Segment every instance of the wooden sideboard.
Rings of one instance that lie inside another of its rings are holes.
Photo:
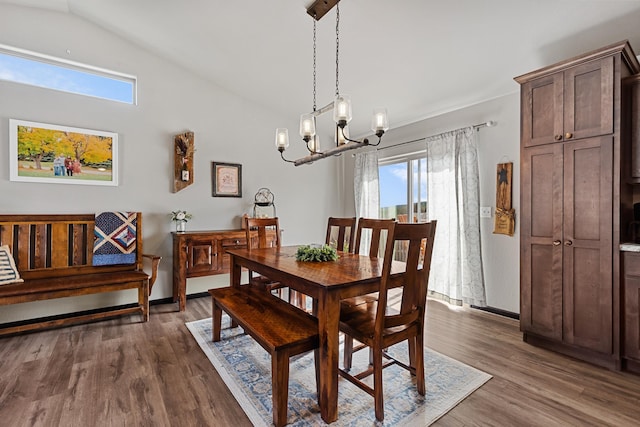
[[[179,310],[184,311],[186,307],[186,279],[189,278],[229,273],[229,255],[225,252],[230,249],[247,247],[245,230],[237,229],[235,230],[217,230],[197,231],[178,233],[173,231],[173,300],[179,304]]]
[[[231,230],[212,230],[179,232],[173,232],[173,301],[179,303],[179,311],[184,311],[186,307],[186,286],[187,278],[198,277],[229,273],[230,260],[226,250],[247,247],[246,233],[245,229],[235,229]]]

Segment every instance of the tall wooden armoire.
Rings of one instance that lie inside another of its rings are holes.
[[[521,85],[521,247],[520,322],[525,341],[616,370],[620,365],[620,244],[632,215],[633,188],[627,181],[625,146],[630,143],[624,131],[622,79],[640,72],[640,66],[628,42],[621,42],[515,78]]]

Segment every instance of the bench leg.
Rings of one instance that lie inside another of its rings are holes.
[[[212,341],[216,342],[220,341],[221,337],[221,326],[222,310],[218,307],[214,298],[212,298]]]
[[[149,281],[147,278],[143,283],[138,289],[138,302],[142,309],[142,314],[143,322],[148,322],[149,318]]]
[[[272,354],[272,384],[273,422],[276,427],[286,426],[287,422],[288,402],[289,359],[289,356],[287,351],[280,351]]]

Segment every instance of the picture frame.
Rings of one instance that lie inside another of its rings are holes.
[[[9,119],[10,181],[81,185],[118,186],[118,133],[14,119]]]
[[[242,165],[238,164],[218,162],[213,161],[212,164],[212,197],[242,197]]]

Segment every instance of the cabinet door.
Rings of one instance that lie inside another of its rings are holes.
[[[582,140],[564,144],[564,188],[563,297],[564,313],[563,317],[564,341],[574,345],[605,353],[612,353],[613,291],[612,273],[613,185],[613,136]]]
[[[194,276],[201,273],[206,275],[207,274],[218,269],[216,239],[204,238],[192,238],[187,241],[187,274]]]
[[[613,103],[614,99],[614,57],[610,56],[596,61],[592,61],[581,65],[567,69],[564,73],[565,77],[564,90],[564,140],[576,139],[609,134],[613,133],[614,111]]]
[[[525,83],[521,87],[521,140],[524,147],[539,145],[562,141],[563,135],[563,88],[564,80],[562,71],[554,74],[535,79]]]
[[[224,238],[219,240],[219,246],[218,251],[220,260],[220,267],[221,271],[228,272],[230,269],[230,257],[226,250],[235,249],[246,249],[247,245],[246,237],[230,237]]]
[[[562,234],[563,196],[562,179],[563,155],[562,144],[552,144],[523,150],[521,170],[522,181],[521,204],[521,329],[525,332],[529,332],[558,341],[562,339],[562,248],[561,244]]]
[[[625,166],[625,172],[629,174],[628,179],[630,183],[640,183],[640,88],[640,76],[634,76],[624,80],[626,81],[623,87],[623,97],[624,101],[623,108],[625,112],[624,118],[626,121],[626,126],[625,130],[629,133],[628,138],[627,150],[623,159]]]
[[[640,316],[639,312],[640,302],[640,254],[630,253],[626,252],[624,255],[624,318],[624,346],[623,355],[628,358],[640,360]]]

